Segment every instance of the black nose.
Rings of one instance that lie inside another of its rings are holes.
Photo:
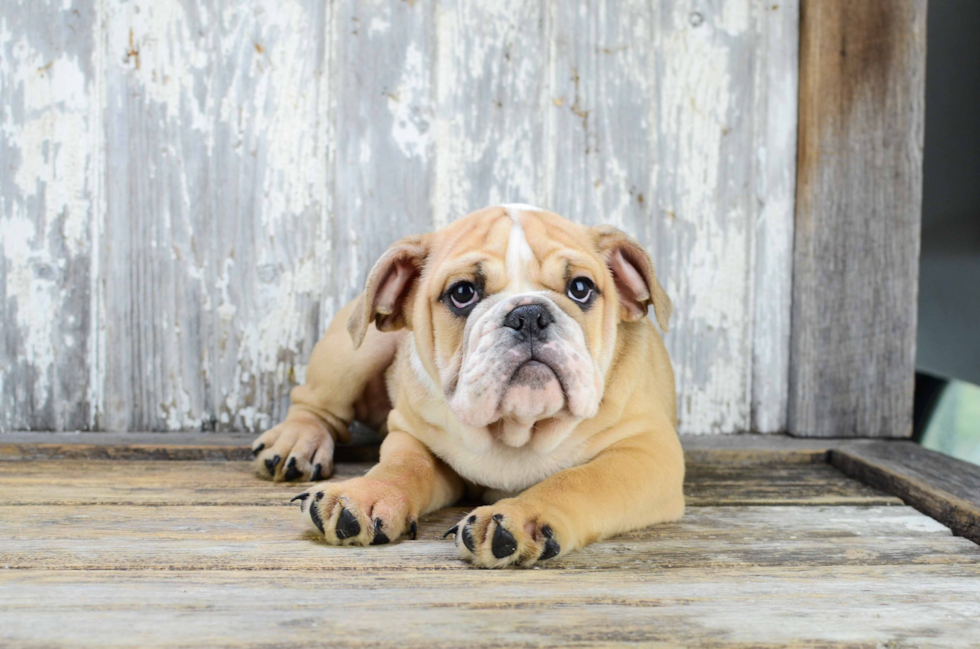
[[[539,304],[529,304],[516,307],[510,312],[504,321],[504,325],[514,330],[524,340],[543,339],[544,331],[554,320],[548,309]]]

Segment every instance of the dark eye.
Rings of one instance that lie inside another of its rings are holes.
[[[585,277],[577,277],[570,281],[567,287],[567,296],[581,305],[589,305],[596,293],[594,283],[589,279]]]
[[[465,281],[460,281],[451,286],[448,292],[449,301],[456,310],[462,311],[475,304],[479,299],[479,295],[475,285],[471,282]]]

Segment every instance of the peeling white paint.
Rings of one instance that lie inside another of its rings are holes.
[[[721,12],[716,23],[717,27],[731,36],[739,36],[745,33],[749,29],[752,4],[753,0],[725,0],[720,6]]]
[[[668,279],[668,292],[675,301],[675,322],[667,342],[674,363],[679,395],[678,408],[681,431],[688,433],[735,432],[748,429],[750,390],[747,379],[751,369],[750,342],[751,296],[748,283],[750,265],[748,215],[741,211],[743,202],[718,204],[732,194],[719,175],[722,169],[747,162],[721,158],[733,124],[739,87],[735,86],[729,70],[733,64],[728,46],[712,32],[718,16],[705,15],[705,22],[693,28],[687,8],[677,4],[672,17],[673,27],[665,37],[664,50],[672,54],[665,62],[660,92],[664,111],[659,117],[659,132],[666,135],[660,140],[671,147],[670,169],[660,168],[672,188],[668,209],[676,243],[671,268],[677,270]],[[726,17],[729,29],[744,28],[736,15]]]
[[[17,325],[23,338],[22,360],[39,371],[34,388],[34,398],[43,404],[49,400],[56,349],[55,322],[51,315],[56,313],[60,304],[57,283],[51,275],[37,271],[41,269],[50,269],[55,261],[44,246],[44,232],[38,232],[35,224],[31,219],[19,214],[14,214],[0,220],[0,249],[3,261],[7,266],[6,289],[7,299],[13,301],[17,308]]]
[[[393,117],[392,138],[405,157],[416,157],[425,162],[428,158],[431,140],[430,119],[420,107],[427,105],[430,92],[428,71],[424,67],[423,54],[415,43],[410,43],[405,55],[405,62],[400,81],[396,91],[388,95],[388,105]]]
[[[437,228],[483,205],[523,199],[588,223],[609,222],[645,238],[676,308],[668,345],[675,361],[683,432],[730,432],[756,425],[767,430],[785,421],[785,380],[766,381],[768,369],[786,364],[789,282],[768,280],[790,265],[793,198],[791,172],[795,159],[795,82],[784,75],[795,66],[794,0],[782,3],[778,12],[750,0],[695,7],[685,2],[580,4],[577,15],[529,0],[439,4],[433,9],[397,4],[322,5],[318,0],[228,2],[218,10],[186,0],[109,0],[99,3],[91,61],[60,51],[49,57],[0,17],[0,93],[23,104],[0,104],[0,137],[16,160],[0,203],[0,261],[6,264],[6,297],[16,310],[23,362],[41,372],[31,397],[36,404],[52,398],[58,355],[87,346],[93,423],[110,407],[167,430],[210,425],[256,430],[273,423],[291,384],[303,380],[312,343],[373,263],[379,229],[389,233],[402,196]],[[72,303],[63,275],[72,259],[91,257],[90,341],[61,328],[64,305]],[[106,379],[119,380],[121,358],[137,348],[146,356],[130,360],[146,384],[121,402]],[[113,184],[114,163],[146,158],[145,175],[122,188]],[[130,210],[144,209],[153,217],[125,243],[115,239]],[[144,122],[114,125],[133,140],[105,142],[103,125],[118,117]],[[119,313],[151,318],[152,337],[120,319]],[[114,291],[120,273],[139,277],[139,286]],[[351,142],[337,160],[340,127]],[[356,77],[338,98],[338,79]],[[0,368],[0,396],[12,386]],[[380,55],[394,62],[372,71]],[[151,288],[174,294],[140,295]],[[358,167],[338,175],[339,164]]]
[[[6,267],[5,295],[12,313],[16,312],[16,321],[0,325],[16,329],[19,347],[10,367],[0,367],[0,374],[30,368],[34,375],[31,383],[26,376],[16,376],[16,404],[1,404],[0,428],[8,418],[22,419],[12,409],[28,402],[37,410],[53,410],[55,422],[60,422],[66,405],[56,402],[58,371],[75,358],[76,339],[70,328],[75,322],[65,317],[79,301],[74,294],[79,285],[68,274],[68,263],[89,252],[88,226],[92,213],[91,194],[97,177],[94,126],[90,113],[91,85],[76,54],[63,51],[55,55],[36,49],[27,34],[13,35],[5,15],[0,21],[0,134],[8,157],[3,161],[4,177],[0,182],[0,263]]]

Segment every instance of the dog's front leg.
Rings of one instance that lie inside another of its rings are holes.
[[[405,533],[415,539],[418,516],[451,504],[460,498],[464,489],[463,482],[456,473],[430,452],[426,446],[409,434],[396,430],[390,430],[381,447],[381,461],[364,476],[336,483],[321,483],[296,497],[300,501],[302,517],[330,543],[340,545],[373,545],[389,543]]]
[[[314,349],[306,374],[306,382],[291,391],[292,404],[285,421],[265,432],[253,442],[254,468],[258,477],[279,481],[310,480],[315,482],[328,478],[332,474],[335,441],[349,441],[348,426],[356,419],[371,426],[383,424],[390,408],[383,375],[392,361],[404,332],[379,332],[372,326],[366,333],[362,344],[355,348],[345,325],[356,305],[353,301],[340,311]]]
[[[456,544],[462,558],[482,567],[530,566],[538,561],[547,560],[616,534],[680,518],[684,509],[683,485],[684,467],[683,452],[674,431],[667,430],[657,433],[647,433],[624,439],[606,448],[588,463],[559,472],[514,497],[473,510],[454,528]]]

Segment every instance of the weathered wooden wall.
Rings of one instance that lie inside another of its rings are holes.
[[[796,434],[829,437],[908,437],[912,435],[925,100],[926,0],[803,0],[800,28],[800,120],[791,355],[789,429]]]
[[[357,293],[369,265],[395,237],[437,227],[477,207],[505,201],[534,202],[586,223],[616,223],[648,244],[676,308],[668,343],[678,378],[681,429],[688,432],[776,431],[786,428],[796,147],[798,0],[537,1],[171,0],[8,0],[0,12],[0,430],[262,429],[280,418],[315,341],[332,314]]]

